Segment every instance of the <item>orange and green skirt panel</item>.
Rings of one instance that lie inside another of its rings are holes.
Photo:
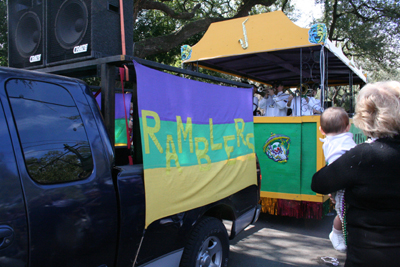
[[[254,117],[255,149],[259,160],[262,178],[261,185],[261,193],[262,211],[270,214],[295,217],[298,218],[314,218],[321,219],[329,210],[329,196],[317,194],[311,190],[311,180],[314,173],[325,165],[322,147],[322,143],[318,139],[323,137],[319,130],[319,116],[304,116],[302,117]]]
[[[270,214],[295,217],[298,218],[312,218],[321,219],[331,208],[329,197],[326,195],[317,194],[311,190],[311,182],[313,174],[323,167],[325,163],[322,147],[322,142],[318,139],[323,137],[319,130],[320,122],[320,116],[304,116],[302,117],[254,117],[255,150],[260,164],[262,178],[261,185],[261,194],[262,212]],[[357,128],[352,124],[350,130],[353,134],[353,138],[357,144],[364,142],[366,138],[362,131]]]

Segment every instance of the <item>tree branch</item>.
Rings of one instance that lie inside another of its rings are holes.
[[[350,5],[353,7],[353,11],[352,9],[349,13],[351,13],[355,15],[363,21],[365,22],[366,21],[371,21],[372,19],[373,18],[368,18],[362,15],[358,10],[363,6],[368,7],[366,8],[370,8],[365,4],[361,4],[360,6],[356,6],[356,4],[351,0],[349,0]]]
[[[183,42],[194,35],[201,32],[206,31],[211,23],[219,21],[227,20],[223,18],[205,18],[200,20],[194,21],[188,24],[187,24],[177,31],[171,34],[152,38],[148,38],[144,40],[135,43],[134,52],[134,56],[142,58],[152,55],[160,53],[165,53],[178,46]]]
[[[178,13],[176,12],[167,5],[162,2],[158,2],[149,0],[144,0],[141,5],[142,10],[143,9],[154,10],[158,10],[162,11],[172,18],[179,19],[189,20],[193,18],[196,12],[201,6],[201,4],[197,4],[192,10],[191,12],[186,12]]]
[[[281,12],[282,11],[284,11],[288,3],[288,0],[284,0],[282,4]]]
[[[241,17],[248,16],[252,8],[256,5],[262,5],[268,7],[275,3],[277,1],[275,0],[244,0],[242,5],[239,8],[237,14],[233,17],[236,18]]]
[[[329,37],[327,38],[331,40],[333,36],[335,28],[336,28],[336,22],[338,18],[337,10],[338,0],[335,0],[334,5],[332,17],[332,21],[329,32]]]

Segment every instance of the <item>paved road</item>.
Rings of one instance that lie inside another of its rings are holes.
[[[288,217],[274,216],[266,214],[261,214],[260,218],[256,224],[249,227],[242,232],[233,240],[231,240],[230,245],[229,267],[269,267],[310,266],[344,266],[345,254],[337,251],[333,249],[328,236],[332,226],[333,216],[326,216],[322,220],[306,219],[297,219]],[[324,262],[320,257],[334,257],[339,261],[339,265],[334,265]]]

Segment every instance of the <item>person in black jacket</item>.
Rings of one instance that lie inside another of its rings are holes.
[[[357,98],[356,113],[353,119],[355,126],[362,130],[365,135],[370,138],[368,142],[358,145],[344,154],[329,166],[325,166],[313,176],[311,188],[317,193],[326,194],[345,188],[345,238],[347,242],[347,255],[345,267],[358,266],[382,266],[389,267],[400,266],[399,260],[400,250],[400,104],[400,83],[392,81],[369,84],[363,87]]]

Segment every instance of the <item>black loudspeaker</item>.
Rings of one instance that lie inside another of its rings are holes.
[[[45,24],[44,5],[42,0],[8,0],[8,39],[9,49],[8,53],[9,61],[9,66],[19,68],[39,67],[45,65],[44,47],[45,43],[44,28]]]
[[[93,58],[122,54],[119,0],[47,0],[47,65],[54,65]],[[133,0],[124,0],[123,3],[125,32],[126,54],[131,56],[133,52]]]

